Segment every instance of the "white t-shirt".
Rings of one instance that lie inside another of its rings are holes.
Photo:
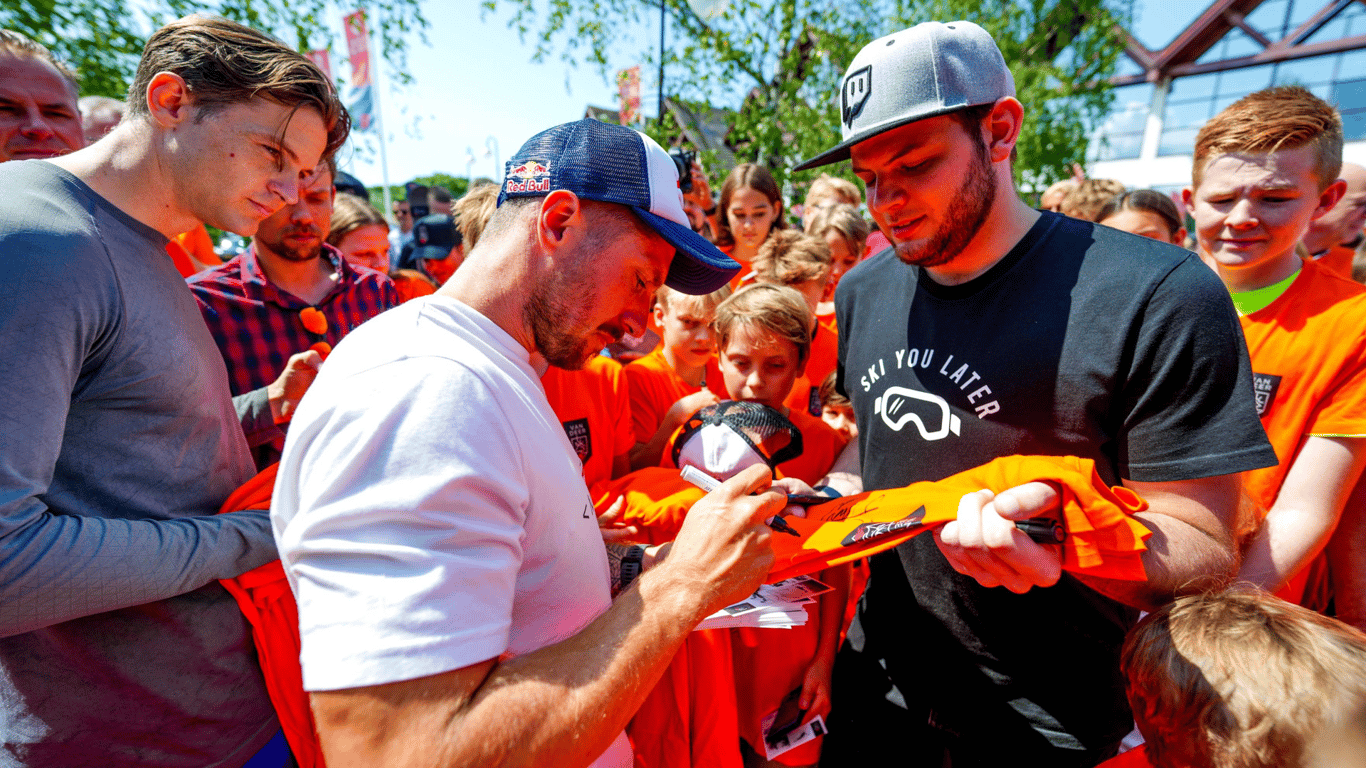
[[[577,456],[548,402],[525,349],[489,319],[452,298],[433,296],[408,303],[360,326],[335,348],[292,420],[274,492],[272,517],[280,554],[299,606],[304,688],[314,692],[409,680],[461,668],[506,654],[521,655],[574,635],[610,605],[608,562]],[[630,750],[623,734],[594,765],[630,765]]]

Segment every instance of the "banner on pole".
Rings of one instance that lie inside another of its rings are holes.
[[[311,50],[305,54],[314,64],[320,68],[329,81],[333,80],[333,75],[331,69],[329,51],[326,49]]]
[[[619,120],[622,125],[631,125],[637,123],[641,116],[641,88],[640,67],[636,66],[620,70],[616,73],[619,101]]]
[[[343,24],[352,71],[351,92],[348,102],[348,110],[351,115],[353,128],[362,131],[369,131],[374,121],[374,102],[372,86],[368,30],[364,10],[358,10],[344,17]]]

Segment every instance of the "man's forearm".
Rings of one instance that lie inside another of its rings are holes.
[[[1142,582],[1115,580],[1073,574],[1089,587],[1121,603],[1147,611],[1153,610],[1181,595],[1200,592],[1226,585],[1237,574],[1238,558],[1231,538],[1219,538],[1186,523],[1160,514],[1140,513],[1136,516],[1152,533],[1142,558],[1148,579]]]
[[[493,665],[472,696],[458,701],[431,696],[432,703],[413,706],[412,686],[404,684],[312,695],[327,762],[335,768],[355,766],[584,766],[596,759],[622,731],[700,617],[702,601],[687,588],[658,572],[648,572],[614,602],[609,610],[574,636],[549,647]],[[430,690],[445,689],[443,676],[434,676]]]
[[[1239,557],[1232,533],[1232,524],[1241,495],[1241,478],[1235,474],[1191,480],[1153,483],[1125,481],[1124,485],[1135,491],[1149,503],[1150,509],[1135,515],[1152,533],[1142,558],[1148,578],[1143,583],[1078,576],[1088,586],[1122,603],[1145,610],[1152,610],[1180,595],[1216,588],[1229,582],[1237,573]]]
[[[67,620],[165,599],[191,591],[216,579],[232,577],[263,564],[277,557],[267,511],[257,511],[170,520],[131,520],[64,515],[35,509],[24,515],[25,525],[5,525],[9,532],[2,541],[4,555],[0,562],[0,636],[11,636]]]

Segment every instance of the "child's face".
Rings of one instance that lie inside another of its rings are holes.
[[[689,367],[699,367],[705,365],[715,353],[715,337],[712,325],[716,310],[707,308],[699,303],[676,298],[665,305],[655,305],[655,320],[662,330],[662,343],[671,352],[678,364]]]
[[[762,192],[748,187],[743,187],[735,190],[730,199],[726,213],[730,228],[737,244],[747,249],[756,250],[764,243],[774,222],[779,215],[779,211]]]
[[[817,314],[817,306],[824,298],[829,282],[828,278],[790,285],[791,287],[803,296],[813,316]]]
[[[1214,261],[1221,270],[1237,270],[1243,283],[1256,281],[1261,272],[1278,273],[1285,259],[1292,258],[1295,245],[1305,233],[1311,221],[1327,212],[1340,195],[1338,183],[1321,193],[1315,173],[1315,151],[1311,145],[1298,148],[1267,153],[1248,153],[1217,155],[1207,161],[1198,187],[1185,189],[1183,197],[1194,218],[1199,249],[1206,258]]]
[[[851,405],[824,405],[822,413],[822,418],[825,423],[841,433],[848,439],[855,439],[858,435],[858,431]]]
[[[1125,208],[1108,217],[1099,223],[1105,226],[1168,243],[1183,244],[1185,237],[1184,227],[1175,233],[1171,232],[1167,223],[1160,215],[1151,211]]]
[[[857,264],[861,254],[851,252],[849,241],[834,229],[827,229],[823,237],[830,250],[832,258],[832,266],[829,282],[829,289],[832,293],[843,274]]]
[[[783,404],[804,366],[800,363],[798,349],[793,342],[781,338],[766,329],[743,326],[738,327],[728,340],[720,356],[720,366],[730,399],[758,402],[782,411]]]

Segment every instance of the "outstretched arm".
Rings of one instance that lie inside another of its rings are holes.
[[[756,466],[733,478],[692,508],[667,558],[649,570],[613,602],[609,610],[577,634],[554,645],[502,662],[494,659],[449,672],[403,682],[312,694],[312,703],[326,759],[331,766],[586,766],[611,744],[648,693],[692,628],[710,613],[751,593],[767,574],[773,557],[763,519],[783,505],[779,494],[748,495],[768,486],[768,471]]]
[[[1334,438],[1310,436],[1294,458],[1275,501],[1266,518],[1247,543],[1244,561],[1238,577],[1271,591],[1280,588],[1322,550],[1332,535],[1347,499],[1366,464],[1366,440],[1359,438]]]
[[[1144,582],[1129,582],[1078,575],[1079,579],[1097,591],[1127,605],[1150,610],[1178,595],[1215,587],[1231,579],[1237,571],[1238,557],[1231,529],[1240,496],[1240,476],[1224,475],[1192,480],[1157,482],[1123,481],[1149,503],[1149,510],[1135,515],[1153,532],[1142,559],[1149,578]],[[1003,586],[1017,593],[1055,584],[1061,575],[1061,547],[1038,544],[1014,527],[1013,522],[1039,516],[1057,507],[1057,491],[1045,483],[1030,483],[996,494],[986,490],[963,497],[958,518],[934,532],[941,550],[955,570],[978,580],[984,586]]]

